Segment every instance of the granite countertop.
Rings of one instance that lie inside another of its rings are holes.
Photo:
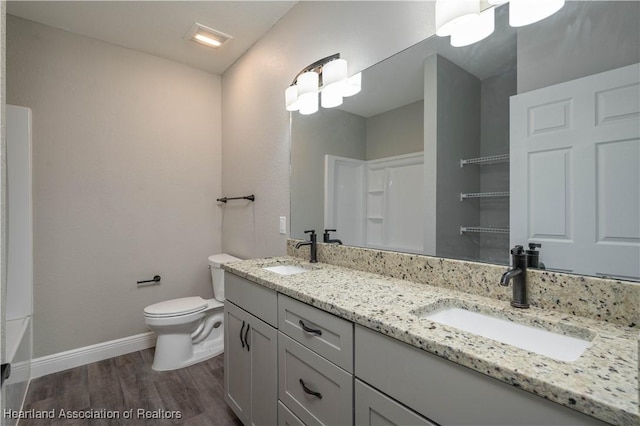
[[[506,302],[449,289],[442,288],[321,263],[311,264],[294,257],[277,257],[242,261],[224,265],[225,269],[235,274],[353,322],[374,330],[421,349],[599,419],[617,425],[640,425],[638,379],[638,330],[595,320],[532,307],[524,310],[513,308]],[[563,362],[421,318],[419,314],[440,306],[453,306],[475,311],[487,311],[496,316],[574,336],[593,339],[590,347],[574,362]],[[308,268],[307,272],[291,275],[281,275],[261,268],[278,264],[297,265]]]

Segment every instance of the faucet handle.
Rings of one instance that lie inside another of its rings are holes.
[[[324,232],[323,238],[323,242],[328,243],[330,242],[330,232],[336,232],[336,229],[325,229]]]
[[[315,230],[307,230],[303,232],[309,234],[309,241],[311,241],[314,245],[316,241],[316,237]]]
[[[517,245],[509,252],[513,255],[518,255],[523,253],[524,251],[524,249],[522,245]]]

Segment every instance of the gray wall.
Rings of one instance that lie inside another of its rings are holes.
[[[212,293],[206,257],[220,251],[220,210],[214,199],[221,195],[221,90],[220,77],[163,59],[9,16],[7,20],[7,103],[33,108],[34,270],[34,353],[36,357],[146,332],[142,311],[146,305],[177,297],[199,295],[208,299]],[[149,279],[156,274],[162,275],[161,285],[137,289],[136,280]]]
[[[223,250],[247,257],[253,257],[286,254],[286,235],[278,234],[278,216],[289,216],[289,200],[289,114],[284,107],[284,91],[296,74],[304,67],[323,57],[339,52],[349,63],[349,69],[352,74],[378,62],[394,53],[410,46],[434,33],[432,2],[339,2],[312,1],[299,3],[231,67],[223,74],[223,168],[222,175],[223,191],[227,194],[255,193],[257,198],[253,205],[226,208],[223,220]]]
[[[480,190],[479,172],[477,168],[471,167],[460,168],[460,159],[480,156],[480,80],[463,69],[438,55],[437,68],[437,82],[438,86],[437,109],[437,166],[436,255],[443,257],[468,258],[475,259],[478,255],[478,246],[467,234],[460,235],[460,226],[475,226],[479,221],[479,206],[473,202],[460,202],[460,192],[476,192]]]
[[[521,93],[640,62],[640,55],[638,31],[640,19],[640,2],[636,1],[579,1],[568,1],[562,9],[552,17],[518,30],[518,93]]]
[[[434,54],[424,59],[424,99],[423,103],[424,119],[424,189],[424,206],[425,210],[424,235],[424,254],[434,256],[436,255],[437,211],[437,192],[438,116],[438,78],[437,74],[438,64],[438,56]]]
[[[424,118],[423,101],[419,101],[367,118],[366,127],[367,160],[371,160],[423,151],[424,141]]]
[[[291,146],[291,235],[295,238],[305,239],[304,230],[315,229],[320,235],[324,227],[324,186],[325,158],[326,154],[362,160],[366,160],[366,140],[365,121],[363,117],[336,109],[321,109],[316,113],[307,117],[296,113],[292,118],[291,134],[296,143]]]
[[[487,78],[481,82],[481,139],[480,156],[489,156],[509,153],[509,97],[516,94],[517,88],[517,73],[515,67],[498,75]],[[467,201],[473,203],[478,203],[480,208],[480,226],[509,228],[509,198],[488,198]],[[492,263],[509,263],[509,234],[475,234],[480,246],[479,260]],[[509,163],[499,163],[479,167],[480,175],[480,192],[496,192],[509,191]]]

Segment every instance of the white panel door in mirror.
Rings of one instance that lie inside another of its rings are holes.
[[[542,242],[541,259],[549,268],[583,274],[640,280],[640,87],[640,65],[636,64],[511,97],[511,108],[511,245]]]

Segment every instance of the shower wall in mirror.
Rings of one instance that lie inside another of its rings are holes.
[[[509,158],[513,119],[510,115],[511,102],[523,94],[640,62],[640,3],[595,1],[591,2],[567,2],[562,10],[553,16],[533,25],[516,29],[508,26],[508,4],[496,10],[496,32],[482,42],[463,48],[451,48],[448,38],[432,37],[362,72],[362,92],[335,109],[323,109],[310,117],[292,113],[291,214],[291,237],[303,239],[305,229],[337,228],[335,237],[350,245],[504,264],[509,263],[510,229],[521,221],[529,226],[534,210],[521,195],[513,197],[511,178],[530,170]],[[552,232],[537,240],[525,230],[521,243],[542,242],[541,259],[551,266],[560,251]],[[621,101],[630,102],[631,136],[624,149],[631,155],[640,149],[639,132],[640,99]],[[632,227],[616,231],[615,240],[630,250],[640,250],[640,230]],[[625,198],[625,216],[640,218],[640,202],[633,194]],[[619,175],[627,177],[640,193],[640,178],[626,172]],[[557,267],[562,270],[593,274],[574,268]],[[621,273],[619,277],[635,279],[633,274]],[[545,244],[550,246],[545,260]],[[553,112],[547,119],[555,121]]]

